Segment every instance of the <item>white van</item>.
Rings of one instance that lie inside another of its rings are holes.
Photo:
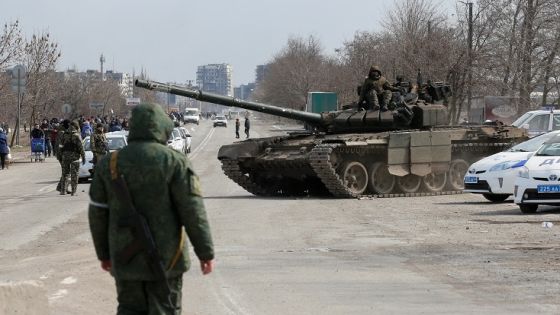
[[[560,130],[560,110],[536,110],[527,112],[520,117],[512,123],[512,125],[519,128],[523,128],[528,130],[529,137],[533,137],[553,130]]]
[[[186,108],[184,112],[183,119],[184,123],[196,123],[198,126],[200,119],[200,112],[198,108]]]

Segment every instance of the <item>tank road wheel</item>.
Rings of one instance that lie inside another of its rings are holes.
[[[347,187],[350,192],[356,195],[360,195],[366,190],[368,182],[368,174],[367,170],[363,164],[359,162],[350,162],[344,167],[343,176],[344,185]]]
[[[437,192],[442,191],[446,184],[447,180],[447,174],[446,172],[442,172],[440,173],[431,173],[423,177],[422,178],[422,182],[424,189],[428,192]]]
[[[397,177],[397,185],[400,190],[405,193],[413,193],[418,191],[420,187],[422,182],[422,178],[419,176],[413,174],[409,174],[401,177]]]
[[[386,194],[390,193],[394,188],[396,180],[394,175],[390,174],[386,164],[381,162],[377,162],[379,163],[374,163],[371,167],[369,186],[371,191],[380,194]]]
[[[460,190],[464,189],[464,184],[463,182],[465,173],[467,172],[469,166],[468,162],[462,159],[456,159],[451,161],[448,174],[448,187],[453,190]]]

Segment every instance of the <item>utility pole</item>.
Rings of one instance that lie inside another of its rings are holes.
[[[468,9],[468,29],[467,63],[467,113],[470,113],[471,109],[472,99],[472,59],[473,25],[473,3],[469,2],[467,3]]]
[[[104,81],[104,78],[103,65],[105,62],[105,58],[102,53],[99,60],[101,67],[100,66],[101,76],[101,80]]]

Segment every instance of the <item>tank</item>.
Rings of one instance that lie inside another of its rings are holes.
[[[442,104],[450,92],[447,85],[430,83],[417,93],[395,93],[388,111],[360,108],[356,103],[345,106],[343,110],[320,113],[305,112],[256,102],[245,101],[230,97],[146,80],[136,80],[135,85],[139,87],[184,96],[202,101],[250,110],[297,120],[312,127],[283,136],[249,139],[222,146],[217,153],[225,175],[252,194],[260,196],[331,196],[340,198],[421,196],[460,193],[463,188],[463,177],[470,164],[488,155],[502,151],[514,144],[527,139],[526,130],[497,123],[489,125],[465,126],[447,126],[447,108]]]

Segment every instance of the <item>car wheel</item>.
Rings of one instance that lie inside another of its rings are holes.
[[[496,203],[505,201],[510,195],[508,194],[483,194],[483,197],[489,201],[494,202]]]
[[[536,213],[538,206],[538,204],[518,204],[519,207],[522,213],[529,214],[531,214]]]

